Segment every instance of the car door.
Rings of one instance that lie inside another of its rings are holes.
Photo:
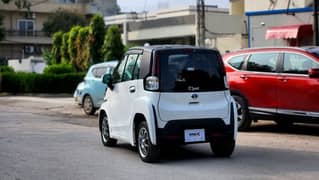
[[[93,99],[94,105],[96,107],[100,107],[103,101],[104,94],[105,92],[106,86],[102,81],[102,77],[105,73],[107,68],[108,67],[102,66],[94,69],[93,72],[94,77],[92,80],[92,91],[91,95]]]
[[[134,73],[135,66],[137,61],[141,55],[136,53],[132,54],[127,54],[124,59],[114,71],[112,78],[113,86],[112,90],[107,90],[106,98],[108,102],[107,107],[108,114],[110,119],[110,132],[117,137],[124,139],[128,139],[129,135],[130,120],[131,120],[133,115],[132,111],[133,101],[137,94],[137,88]]]
[[[125,105],[127,104],[121,101],[124,101],[122,100],[123,88],[122,89],[123,84],[122,79],[125,68],[125,63],[126,65],[128,55],[126,55],[119,63],[119,65],[115,68],[113,73],[112,76],[112,83],[113,87],[107,89],[105,97],[107,114],[109,118],[109,123],[110,133],[115,137],[119,138],[123,136],[123,134],[120,127],[121,127],[121,121],[120,123],[121,115],[122,111],[126,109]]]
[[[241,74],[239,78],[242,79],[241,85],[238,85],[239,91],[247,98],[251,112],[258,113],[256,112],[265,113],[273,113],[276,111],[277,103],[277,85],[278,87],[277,74],[278,76],[277,69],[279,56],[279,52],[263,52],[259,53],[254,53],[249,56],[244,68],[245,69]]]
[[[134,71],[136,65],[137,60],[142,56],[139,54],[134,54],[129,54],[127,58],[127,62],[124,71],[122,79],[122,82],[117,85],[119,86],[118,91],[120,95],[118,100],[121,102],[121,107],[117,110],[119,114],[118,124],[119,126],[119,131],[121,132],[121,136],[125,138],[129,138],[131,121],[134,117],[135,113],[133,111],[133,105],[138,93],[137,85],[137,81],[135,80]]]
[[[314,112],[319,113],[319,104],[318,106],[319,98],[319,78],[310,78],[308,75],[308,69],[315,68],[319,68],[319,63],[309,57],[302,54],[288,52],[284,54],[282,72],[278,79],[279,84],[278,87],[278,112],[286,114],[297,115],[312,115]]]

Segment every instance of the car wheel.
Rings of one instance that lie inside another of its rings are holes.
[[[108,119],[107,115],[103,114],[101,118],[102,118],[101,129],[101,139],[104,146],[112,146],[116,145],[117,141],[116,139],[110,138],[110,134],[109,129]]]
[[[210,146],[212,151],[215,155],[215,156],[220,157],[230,157],[232,154],[235,148],[235,141],[231,139],[232,140],[219,140],[210,142]]]
[[[145,121],[139,124],[137,132],[137,143],[139,155],[142,161],[150,163],[159,161],[160,157],[160,150],[159,146],[154,145],[151,143],[149,131],[147,125]]]
[[[252,120],[251,119],[249,116],[249,112],[247,103],[244,98],[240,96],[234,95],[233,97],[236,103],[236,105],[238,116],[238,130],[242,131],[246,131],[250,128]]]
[[[96,109],[95,110],[94,105],[92,99],[89,95],[87,95],[84,97],[83,104],[83,108],[84,112],[88,115],[93,115],[95,113]]]

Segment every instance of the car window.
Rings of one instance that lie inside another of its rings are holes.
[[[126,64],[123,77],[123,81],[128,81],[133,79],[133,73],[135,66],[138,56],[138,54],[130,54],[127,59],[127,64]]]
[[[114,67],[112,66],[108,66],[107,65],[106,70],[104,74],[111,74],[113,71]]]
[[[276,67],[279,53],[258,53],[256,54],[252,54],[249,58],[247,65],[247,69],[248,71],[267,72],[276,72]]]
[[[297,54],[291,53],[285,53],[284,58],[284,64],[283,71],[284,73],[303,74],[308,74],[308,70],[314,68],[319,68],[319,63],[316,62],[305,56]]]
[[[161,91],[170,92],[179,92],[202,91],[212,91],[225,90],[223,67],[220,56],[216,52],[212,51],[205,50],[194,52],[190,51],[177,50],[173,51],[164,51],[159,53],[160,63],[160,87]]]
[[[96,78],[100,78],[104,75],[106,71],[106,67],[97,67],[93,69],[92,72],[93,76]]]
[[[133,79],[139,79],[140,66],[142,57],[144,56],[142,54],[138,56],[134,70],[133,75]]]
[[[125,65],[126,63],[127,55],[126,55],[119,64],[114,70],[113,74],[112,75],[112,83],[114,83],[121,82],[123,73],[124,71]]]
[[[237,56],[233,57],[228,60],[228,64],[232,66],[232,67],[236,69],[241,70],[244,63],[244,62],[246,55],[240,55],[242,56]]]

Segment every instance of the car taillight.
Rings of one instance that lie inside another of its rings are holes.
[[[145,87],[147,90],[156,91],[154,90],[159,90],[159,78],[156,76],[150,76],[146,78],[145,83]]]

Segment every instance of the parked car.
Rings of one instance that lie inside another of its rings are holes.
[[[102,78],[105,73],[111,73],[114,68],[118,63],[118,61],[108,61],[110,62],[99,63],[91,66],[88,71],[85,77],[83,82],[79,83],[74,93],[74,97],[76,102],[83,107],[84,112],[89,115],[93,115],[98,108],[99,108],[103,101],[105,91],[107,87],[102,81]]]
[[[108,84],[105,100],[100,109],[99,116],[99,124],[102,143],[106,146],[114,146],[118,139],[137,147],[141,159],[146,162],[154,162],[160,160],[160,149],[162,145],[173,143],[178,144],[200,143],[209,142],[212,150],[216,156],[229,157],[234,150],[237,131],[237,116],[235,102],[229,92],[224,68],[221,56],[217,50],[198,48],[191,46],[172,45],[168,46],[160,46],[136,47],[130,49],[112,74],[105,74],[102,81]]]
[[[319,122],[319,47],[306,47],[302,48],[284,47],[274,47],[272,48],[263,48],[247,49],[225,54],[223,58],[224,59],[231,93],[236,101],[238,113],[239,130],[246,130],[250,127],[252,120],[257,121],[258,119],[269,120],[273,120],[280,125],[286,126],[296,122]]]

